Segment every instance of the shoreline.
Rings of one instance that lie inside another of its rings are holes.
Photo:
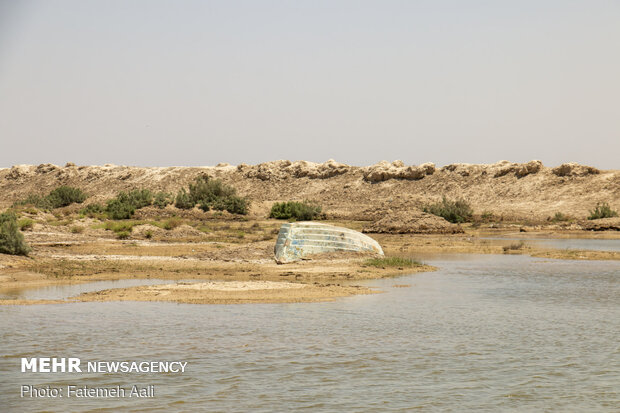
[[[0,254],[0,293],[24,289],[126,279],[190,280],[197,283],[211,281],[220,282],[262,282],[299,284],[312,287],[300,289],[294,294],[268,289],[260,293],[222,294],[207,289],[199,294],[180,294],[172,290],[164,295],[150,294],[148,286],[142,286],[108,290],[83,294],[70,300],[44,300],[0,299],[0,305],[53,304],[92,301],[165,301],[202,303],[315,302],[359,294],[370,294],[378,292],[365,287],[352,288],[351,281],[377,279],[437,270],[423,263],[408,267],[374,267],[367,264],[366,257],[341,255],[323,256],[282,265],[276,264],[273,258],[274,231],[281,222],[261,220],[247,220],[230,229],[230,221],[223,220],[215,224],[224,227],[218,241],[209,241],[203,236],[178,240],[121,240],[110,238],[109,231],[87,229],[84,233],[74,234],[60,228],[48,228],[44,231],[26,231],[25,236],[34,249],[30,257],[11,256]],[[515,228],[494,229],[465,227],[465,233],[448,235],[430,234],[369,234],[382,245],[387,256],[414,258],[418,255],[441,253],[487,254],[523,254],[542,258],[580,260],[620,260],[620,251],[573,250],[520,244],[518,240],[555,239],[620,239],[620,232],[598,232],[545,230],[516,233]],[[329,222],[355,228],[360,226],[360,222],[350,221]],[[245,239],[240,239],[229,235],[244,230],[248,235]],[[261,232],[251,233],[250,228],[262,227]]]

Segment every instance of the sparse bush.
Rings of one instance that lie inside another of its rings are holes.
[[[122,240],[127,239],[130,237],[130,232],[126,231],[122,231],[117,233],[117,238]]]
[[[517,243],[513,243],[507,246],[504,246],[503,249],[504,252],[519,250],[520,250],[525,246],[525,242],[524,241],[520,241]]]
[[[551,219],[552,222],[561,222],[568,221],[572,218],[570,216],[561,212],[556,212],[552,218]]]
[[[17,216],[12,212],[8,212],[0,214],[0,253],[15,255],[26,255],[30,252],[30,248],[26,243],[22,233],[18,230]]]
[[[45,198],[39,195],[31,194],[24,199],[19,201],[17,201],[12,205],[14,206],[29,205],[36,206],[34,207],[45,209],[46,207],[42,206],[45,204],[44,199]]]
[[[487,222],[489,222],[493,220],[494,219],[494,215],[492,212],[486,211],[482,213],[480,217],[482,221]]]
[[[81,203],[88,198],[87,196],[82,190],[78,188],[67,186],[61,186],[51,191],[47,196],[42,197],[42,196],[31,194],[25,199],[17,202],[13,205],[34,205],[35,207],[47,210],[58,208],[70,205],[74,203]]]
[[[169,204],[173,203],[173,197],[171,194],[164,192],[159,192],[154,195],[153,205],[161,209],[165,208]]]
[[[423,208],[423,211],[429,213],[442,217],[448,221],[454,223],[461,223],[470,221],[472,217],[473,211],[469,204],[465,200],[459,199],[453,201],[448,199],[444,196],[441,202],[427,205]]]
[[[163,228],[166,230],[171,230],[178,227],[183,224],[183,222],[180,218],[174,217],[167,220],[163,223]]]
[[[606,218],[614,217],[618,216],[618,211],[612,210],[608,203],[604,202],[605,203],[597,203],[595,209],[590,211],[590,215],[588,217],[589,220],[599,219]]]
[[[153,232],[151,230],[147,230],[144,235],[146,239],[151,239],[153,236]]]
[[[312,220],[319,217],[321,214],[322,207],[320,205],[307,201],[300,202],[292,201],[286,201],[288,202],[274,203],[271,209],[269,216],[270,218],[283,219],[306,220]]]
[[[18,226],[20,231],[23,231],[28,230],[32,228],[34,224],[34,221],[31,219],[27,218],[23,218],[18,221]]]
[[[81,209],[79,212],[82,216],[96,217],[100,216],[105,213],[106,209],[106,207],[100,204],[96,203],[88,205],[86,207]]]
[[[133,227],[141,222],[137,221],[119,221],[121,222],[115,221],[109,221],[104,224],[104,229],[112,231],[116,233],[125,232],[131,232]]]
[[[421,266],[422,264],[418,261],[410,258],[394,257],[383,257],[381,258],[374,258],[368,259],[362,264],[366,266],[370,266],[379,268],[398,267],[402,267],[407,268]]]
[[[84,227],[78,226],[74,226],[69,230],[74,234],[79,234],[83,233],[84,229]]]

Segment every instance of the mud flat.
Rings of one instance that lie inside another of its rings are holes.
[[[361,294],[373,294],[379,292],[366,287],[319,283],[308,284],[304,283],[264,281],[227,281],[219,282],[184,283],[146,286],[127,288],[113,289],[84,293],[71,299],[84,302],[97,301],[157,301],[196,304],[232,304],[255,303],[283,303],[331,301],[337,298]]]

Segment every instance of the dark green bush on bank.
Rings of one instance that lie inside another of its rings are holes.
[[[309,201],[298,202],[294,201],[287,201],[289,202],[274,203],[271,209],[269,217],[279,219],[310,220],[316,219],[321,216],[322,207]]]
[[[453,201],[448,199],[444,196],[440,202],[426,205],[422,210],[425,212],[440,216],[452,223],[462,223],[471,221],[473,215],[473,211],[469,204],[465,200],[459,199]]]
[[[24,239],[23,235],[18,228],[17,216],[12,212],[8,212],[0,214],[0,253],[15,255],[27,255],[30,250]]]
[[[221,211],[225,210],[231,213],[240,214],[247,214],[249,205],[249,201],[245,198],[236,195],[236,189],[218,179],[214,179],[203,175],[196,178],[193,183],[189,183],[189,192],[184,188],[179,191],[175,199],[175,207],[182,209],[190,209],[197,205],[202,211],[208,211],[212,209]]]
[[[128,219],[132,217],[136,210],[151,205],[153,202],[153,195],[151,191],[147,189],[138,189],[127,192],[121,192],[114,198],[107,202],[105,211],[109,218],[114,219]]]
[[[61,186],[51,191],[48,195],[42,197],[42,196],[31,194],[26,199],[16,202],[15,205],[33,205],[38,208],[48,210],[62,207],[70,205],[74,203],[82,203],[87,199],[87,195],[82,190],[78,188],[67,186]]]

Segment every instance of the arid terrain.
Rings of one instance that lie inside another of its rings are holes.
[[[223,164],[213,167],[175,167],[77,166],[70,163],[65,166],[46,164],[35,166],[22,165],[0,170],[0,207],[6,207],[29,194],[47,192],[62,184],[79,187],[91,195],[87,203],[100,201],[113,197],[118,191],[140,188],[173,192],[192,181],[198,174],[208,174],[234,186],[242,196],[247,196],[252,202],[252,212],[263,217],[274,201],[310,199],[321,203],[329,218],[371,220],[386,212],[419,207],[425,203],[445,196],[465,198],[479,215],[487,211],[504,220],[543,221],[556,212],[562,212],[582,220],[597,202],[607,202],[616,208],[620,207],[620,170],[601,171],[593,167],[568,163],[554,168],[546,167],[537,161],[521,164],[504,161],[489,165],[453,164],[439,168],[430,163],[417,166],[407,166],[399,161],[381,163],[366,167],[351,166],[332,161],[319,164],[303,161],[294,162],[283,160],[251,166],[243,164],[235,166]]]
[[[449,252],[521,254],[568,259],[620,259],[618,252],[552,250],[519,245],[502,245],[484,239],[497,236],[523,237],[620,238],[620,218],[586,220],[589,211],[599,202],[605,202],[615,209],[620,209],[620,171],[600,171],[592,167],[570,164],[550,169],[537,161],[521,164],[502,162],[491,165],[458,164],[437,168],[432,164],[408,167],[397,161],[365,167],[348,166],[332,161],[322,163],[278,161],[253,166],[221,164],[215,167],[142,168],[138,167],[56,165],[20,166],[0,170],[0,212],[32,194],[43,195],[63,184],[78,187],[89,195],[84,203],[46,211],[24,206],[15,208],[21,219],[30,222],[21,229],[32,250],[28,257],[0,254],[0,292],[41,285],[133,278],[154,278],[174,280],[210,280],[218,282],[269,282],[270,288],[239,287],[229,292],[224,285],[207,288],[167,287],[136,287],[126,290],[84,294],[75,300],[162,300],[199,303],[276,302],[315,301],[376,291],[354,285],[354,281],[434,269],[421,263],[413,266],[372,266],[364,256],[324,256],[279,266],[273,260],[273,248],[281,221],[267,218],[271,205],[276,201],[310,200],[323,206],[324,222],[367,232],[381,244],[387,256],[415,257],[427,252]],[[201,174],[223,180],[252,202],[247,216],[216,211],[182,210],[170,205],[162,209],[151,206],[137,210],[132,219],[120,222],[79,214],[84,206],[113,198],[118,192],[141,188],[174,193]],[[445,197],[465,199],[474,210],[473,222],[456,225],[420,210],[426,204]],[[0,300],[1,304],[25,304],[57,301]],[[122,225],[125,236],[120,239],[114,225]],[[563,220],[552,219],[555,213],[563,214]],[[294,288],[283,288],[284,283],[293,284]]]

